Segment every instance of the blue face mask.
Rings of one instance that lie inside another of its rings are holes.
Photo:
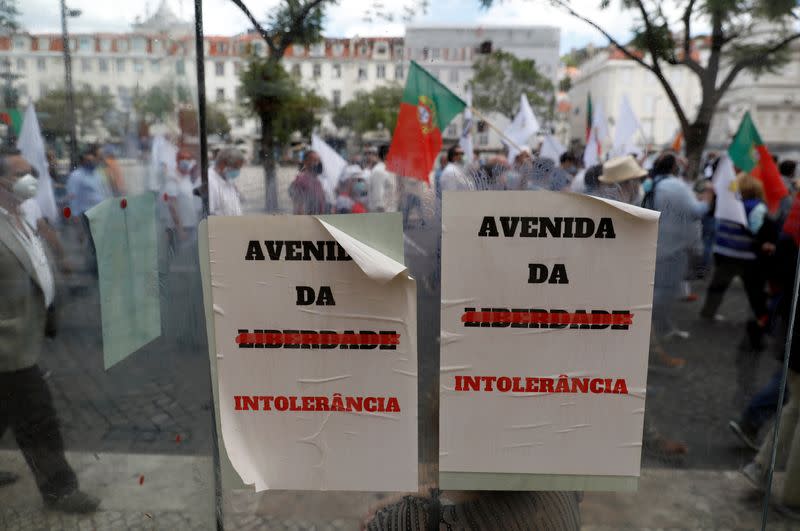
[[[240,174],[240,169],[236,169],[230,168],[231,169],[226,169],[224,172],[224,176],[226,180],[231,181],[232,181],[238,178]]]
[[[179,170],[183,173],[189,173],[193,168],[195,164],[196,163],[192,160],[188,160],[184,159],[178,162],[178,166]]]

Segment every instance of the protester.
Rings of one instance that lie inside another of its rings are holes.
[[[72,216],[81,216],[87,210],[109,197],[110,193],[102,173],[98,170],[97,147],[92,145],[82,151],[79,165],[69,176],[67,182],[67,195]]]
[[[474,180],[464,172],[463,165],[463,160],[464,152],[459,145],[454,145],[447,150],[447,163],[442,172],[440,179],[440,184],[442,192],[446,190],[475,190],[476,188]]]
[[[244,162],[244,155],[237,148],[227,148],[220,150],[215,159],[214,165],[208,169],[208,181],[209,215],[240,216],[243,212],[241,201],[241,194],[235,183],[239,176]]]
[[[630,204],[640,204],[641,180],[647,176],[648,172],[642,168],[631,155],[613,158],[604,163],[602,167],[602,173],[597,180],[604,185],[603,196]]]
[[[764,272],[758,259],[762,248],[769,249],[772,242],[768,241],[769,222],[767,218],[767,207],[764,201],[764,189],[760,181],[751,175],[742,173],[738,177],[736,183],[744,205],[748,223],[746,227],[732,221],[722,219],[718,220],[714,250],[714,271],[700,316],[707,319],[714,319],[725,292],[733,279],[737,277],[742,279],[748,299],[756,321],[747,324],[754,345],[758,344],[764,328],[768,325],[768,316]]]
[[[674,330],[670,316],[674,302],[680,297],[681,285],[688,267],[688,249],[694,244],[699,234],[699,221],[707,211],[713,196],[710,191],[703,192],[703,200],[698,200],[686,182],[677,175],[679,170],[676,156],[671,153],[664,153],[657,158],[652,169],[653,178],[645,181],[644,189],[645,193],[642,205],[660,212],[658,241],[653,302],[653,327],[651,339],[657,363],[668,368],[683,368],[687,360],[668,355],[663,346],[663,339]]]
[[[578,172],[579,169],[578,160],[572,153],[567,151],[560,155],[559,161],[561,169],[567,173],[570,177],[570,182],[572,181]]]
[[[115,196],[121,196],[127,194],[127,186],[120,166],[115,156],[112,146],[107,146],[97,150],[96,155],[101,171],[105,174],[107,185],[111,192]]]
[[[195,207],[194,184],[192,180],[192,173],[196,166],[196,160],[188,150],[180,150],[176,157],[176,172],[168,177],[164,190],[163,197],[167,208],[168,214],[166,221],[167,242],[170,250],[174,253],[182,243],[194,240],[198,219]]]
[[[23,220],[19,209],[21,202],[34,196],[38,183],[31,173],[33,168],[17,153],[10,153],[0,161],[0,294],[0,375],[0,438],[9,426],[35,478],[38,489],[47,508],[70,513],[90,513],[98,509],[99,500],[79,490],[77,476],[67,462],[53,400],[38,363],[45,337],[55,335],[53,302],[55,295],[55,281],[42,242]],[[17,474],[0,470],[0,487],[18,481]]]
[[[368,160],[370,166],[369,187],[368,195],[369,199],[369,210],[372,212],[395,212],[398,208],[397,179],[395,175],[387,170],[384,162],[388,153],[389,146],[383,143],[374,154],[370,153]]]
[[[330,213],[326,202],[324,190],[320,181],[323,171],[321,159],[316,151],[308,151],[305,155],[300,172],[290,186],[289,193],[293,203],[293,214],[317,215]]]
[[[531,153],[528,148],[522,148],[514,158],[513,165],[506,177],[506,190],[518,190],[527,189],[528,185],[533,169],[533,165]]]
[[[344,169],[337,185],[336,192],[337,194],[335,208],[335,212],[339,214],[360,213],[368,212],[364,202],[367,186],[364,177],[364,172],[358,165],[352,164]]]

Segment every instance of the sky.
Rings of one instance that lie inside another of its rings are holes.
[[[497,24],[526,25],[554,25],[561,28],[561,53],[592,43],[599,45],[606,44],[605,39],[594,29],[554,7],[546,0],[501,0],[491,9],[481,9],[478,0],[431,0],[427,13],[418,13],[411,23],[426,24],[492,25]],[[387,22],[375,19],[371,23],[367,18],[376,3],[383,3],[387,9],[399,15],[403,7],[417,5],[419,0],[340,0],[337,5],[327,8],[324,35],[332,37],[374,36],[403,36],[404,22]],[[87,0],[68,0],[68,7],[82,10],[82,15],[69,21],[70,32],[125,32],[136,18],[155,11],[162,0],[131,1]],[[204,32],[209,35],[232,35],[250,28],[247,20],[230,0],[203,0]],[[20,24],[29,32],[60,32],[59,0],[23,0],[18,3],[21,13]],[[617,38],[629,37],[630,15],[621,16],[616,9],[599,10],[599,0],[573,0],[572,5],[578,11],[597,21]],[[243,0],[256,17],[265,19],[270,9],[277,5],[280,0]],[[174,12],[188,20],[193,16],[193,0],[165,0]]]

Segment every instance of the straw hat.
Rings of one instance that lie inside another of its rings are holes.
[[[620,183],[628,180],[642,178],[647,176],[648,172],[640,166],[632,156],[628,155],[610,159],[603,164],[603,172],[599,179],[601,183],[609,184],[614,183]]]

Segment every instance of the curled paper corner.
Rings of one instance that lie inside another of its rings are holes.
[[[335,227],[319,217],[314,217],[346,251],[363,272],[371,279],[381,284],[387,283],[406,271],[407,267],[377,250],[351,236],[345,232]]]
[[[550,192],[544,191],[544,193],[565,193],[585,201],[598,201],[606,204],[618,210],[643,221],[657,221],[660,217],[660,212],[636,206],[610,199],[588,195],[571,192]]]

